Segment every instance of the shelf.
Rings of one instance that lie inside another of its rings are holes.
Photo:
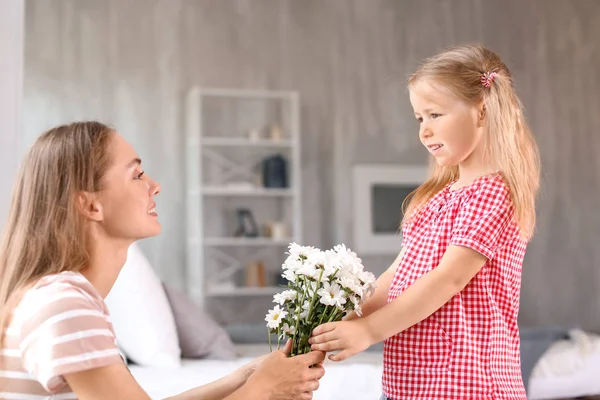
[[[212,289],[208,289],[207,296],[212,297],[220,297],[243,296],[271,296],[281,292],[286,289],[285,288],[273,286],[266,287],[236,287],[232,288]]]
[[[203,137],[200,142],[203,146],[224,147],[253,147],[276,148],[285,148],[292,147],[293,144],[291,140],[283,140],[260,139],[254,140],[242,137]]]
[[[215,247],[220,246],[287,246],[289,243],[293,242],[293,238],[273,239],[266,237],[249,238],[245,237],[212,237],[210,238],[205,238],[203,243],[207,246],[211,246]]]
[[[273,196],[293,196],[293,191],[288,188],[283,189],[273,188],[266,188],[258,187],[254,188],[242,187],[210,186],[206,186],[201,190],[203,195],[210,196],[262,196],[266,197]]]

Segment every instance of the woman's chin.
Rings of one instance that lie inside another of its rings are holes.
[[[148,227],[142,234],[143,236],[139,238],[142,239],[153,237],[158,235],[161,233],[162,229],[161,225],[160,225],[157,220],[153,225],[155,226]]]

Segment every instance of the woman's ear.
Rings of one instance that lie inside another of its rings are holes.
[[[77,192],[75,201],[78,211],[87,219],[99,222],[103,220],[103,211],[101,203],[98,200],[96,195],[92,193],[86,192]]]

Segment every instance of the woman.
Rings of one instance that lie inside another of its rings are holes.
[[[132,400],[149,398],[129,372],[118,352],[115,336],[104,301],[125,262],[128,247],[135,241],[158,234],[161,229],[155,209],[154,197],[161,189],[141,168],[141,161],[132,147],[114,130],[98,122],[80,122],[54,128],[43,134],[31,148],[23,163],[13,197],[9,216],[0,251],[0,398],[17,399],[39,396],[43,398]],[[171,399],[310,399],[324,373],[322,366],[310,367],[323,361],[324,355],[321,351],[289,359],[284,352],[277,351],[258,359],[216,382],[190,390]]]

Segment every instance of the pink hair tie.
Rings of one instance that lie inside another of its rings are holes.
[[[487,72],[483,74],[480,79],[481,82],[484,87],[489,88],[494,80],[494,79],[498,74],[495,72]]]

